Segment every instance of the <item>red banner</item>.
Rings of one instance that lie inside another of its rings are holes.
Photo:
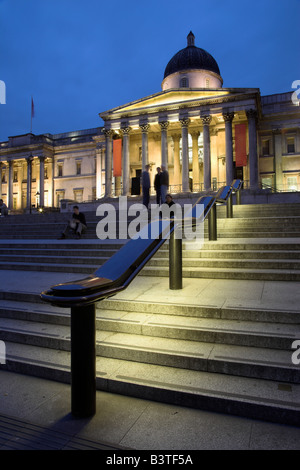
[[[239,124],[235,125],[235,145],[236,163],[236,167],[247,166],[246,140],[246,124]]]
[[[122,139],[117,139],[113,140],[113,176],[115,177],[122,176]]]

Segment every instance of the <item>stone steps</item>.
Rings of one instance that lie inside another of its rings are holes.
[[[252,241],[252,239],[233,239],[229,242],[221,241],[213,242],[183,241],[183,277],[231,279],[289,280],[300,280],[300,244],[296,237],[279,243],[279,239],[270,239],[263,243],[263,239]],[[68,240],[68,243],[59,241],[34,243],[4,242],[0,257],[0,263],[1,269],[11,270],[63,272],[91,274],[117,251],[124,243],[109,243],[101,242],[92,244],[85,240],[85,242]],[[158,276],[165,277],[169,275],[169,263],[168,240],[162,248],[147,264],[140,273],[145,276]]]
[[[291,363],[291,343],[299,334],[299,321],[295,312],[266,311],[235,309],[223,309],[125,301],[106,300],[97,304],[97,334],[96,343],[97,365],[97,388],[162,401],[176,404],[179,399],[184,405],[291,424],[295,424],[299,418],[300,408],[297,396],[300,390],[300,369]],[[37,297],[18,293],[18,300],[2,299],[0,307],[1,329],[1,339],[6,342],[7,362],[5,369],[69,383],[70,379],[70,320],[69,311],[41,303]],[[5,297],[15,298],[12,292]]]
[[[120,300],[116,297],[97,303],[96,315],[97,339],[97,389],[203,409],[292,425],[300,425],[300,368],[292,363],[292,342],[300,337],[300,311],[287,311],[269,308],[212,307],[153,301]],[[271,207],[234,206],[234,219],[221,219],[225,213],[225,207],[218,207],[218,241],[207,241],[207,222],[205,222],[205,240],[183,241],[183,277],[250,280],[300,281],[300,239],[298,231],[300,205]],[[37,294],[13,291],[0,291],[0,339],[6,343],[7,364],[0,366],[12,371],[70,383],[70,311],[43,303]],[[91,273],[122,246],[122,241],[71,240],[44,239],[45,233],[40,231],[40,240],[4,240],[0,257],[0,269],[78,273],[78,277]],[[140,279],[147,276],[164,277],[169,275],[168,240],[140,273]]]

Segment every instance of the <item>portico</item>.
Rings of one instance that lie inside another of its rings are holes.
[[[130,194],[130,179],[136,176],[148,162],[153,170],[158,166],[164,165],[168,168],[171,186],[177,187],[180,192],[190,192],[192,183],[194,189],[209,191],[213,188],[213,177],[216,181],[227,183],[234,178],[236,165],[234,142],[236,124],[245,123],[247,131],[247,148],[245,148],[248,158],[243,171],[251,176],[250,186],[254,189],[258,184],[257,147],[257,138],[256,119],[260,112],[259,93],[258,89],[216,89],[176,90],[172,89],[100,114],[105,123],[106,145],[106,156],[105,160],[108,164],[106,174],[107,196],[112,195],[113,181],[113,169],[109,166],[113,161],[111,141],[115,138],[123,138],[122,175],[123,195]],[[155,175],[152,170],[152,180]]]

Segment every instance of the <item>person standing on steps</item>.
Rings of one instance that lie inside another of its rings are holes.
[[[150,174],[149,176],[150,165],[146,164],[145,169],[142,173],[142,185],[143,201],[143,205],[148,209],[150,198],[150,185],[151,187],[150,180]]]
[[[162,204],[166,202],[166,196],[169,186],[169,175],[167,170],[165,166],[163,164],[161,167],[160,179],[161,197],[161,202]]]
[[[161,185],[160,180],[161,168],[159,167],[157,167],[157,172],[154,179],[154,186],[156,193],[156,202],[159,206],[161,203]]]

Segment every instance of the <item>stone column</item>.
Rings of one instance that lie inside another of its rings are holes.
[[[125,196],[129,195],[130,191],[130,166],[129,143],[129,134],[131,130],[131,128],[127,126],[127,127],[120,128],[123,135],[123,139],[122,160],[122,195]]]
[[[274,157],[275,163],[274,161],[275,171],[275,187],[278,191],[283,189],[283,183],[282,162],[282,134],[280,129],[273,131],[274,139]]]
[[[184,119],[180,119],[180,121],[182,129],[182,192],[189,192],[190,188],[189,187],[189,164],[188,143],[188,129],[189,119],[185,118]]]
[[[204,190],[207,191],[211,190],[211,166],[210,143],[210,133],[209,126],[212,119],[210,115],[206,115],[201,117],[203,125],[203,159],[204,181]]]
[[[149,163],[148,158],[148,133],[150,126],[149,124],[142,124],[141,123],[140,128],[142,132],[142,171],[145,171],[145,168],[148,163]]]
[[[168,150],[167,135],[167,131],[169,124],[169,122],[168,121],[164,121],[159,123],[161,128],[161,165],[166,167],[165,168],[167,169],[168,163]]]
[[[96,199],[100,199],[102,195],[102,160],[103,144],[101,144],[97,143],[96,150]]]
[[[180,185],[181,183],[181,175],[180,156],[180,141],[181,135],[179,134],[175,134],[171,137],[173,138],[174,146],[174,184],[176,185]]]
[[[225,132],[226,154],[226,184],[228,185],[232,183],[234,177],[233,158],[233,151],[232,128],[232,122],[234,117],[234,113],[232,112],[228,112],[223,114],[223,118],[225,122]]]
[[[9,168],[8,189],[8,209],[13,209],[13,160],[9,160],[8,162]]]
[[[249,153],[250,185],[250,189],[255,190],[258,188],[258,164],[257,141],[257,130],[256,126],[257,118],[257,110],[251,109],[246,112],[248,120],[249,147]]]
[[[32,164],[33,158],[34,157],[30,156],[26,158],[27,164],[27,208],[31,213],[31,192],[32,168]]]
[[[191,133],[192,139],[192,152],[193,158],[192,162],[193,174],[193,183],[199,184],[200,182],[200,169],[199,164],[198,145],[199,133],[200,132],[196,131]]]
[[[44,168],[45,158],[44,156],[40,156],[39,158],[40,164],[40,180],[39,184],[40,200],[39,205],[42,207],[44,207]]]
[[[104,129],[104,133],[106,137],[105,163],[105,197],[110,197],[112,192],[112,141],[113,131],[109,129]]]

